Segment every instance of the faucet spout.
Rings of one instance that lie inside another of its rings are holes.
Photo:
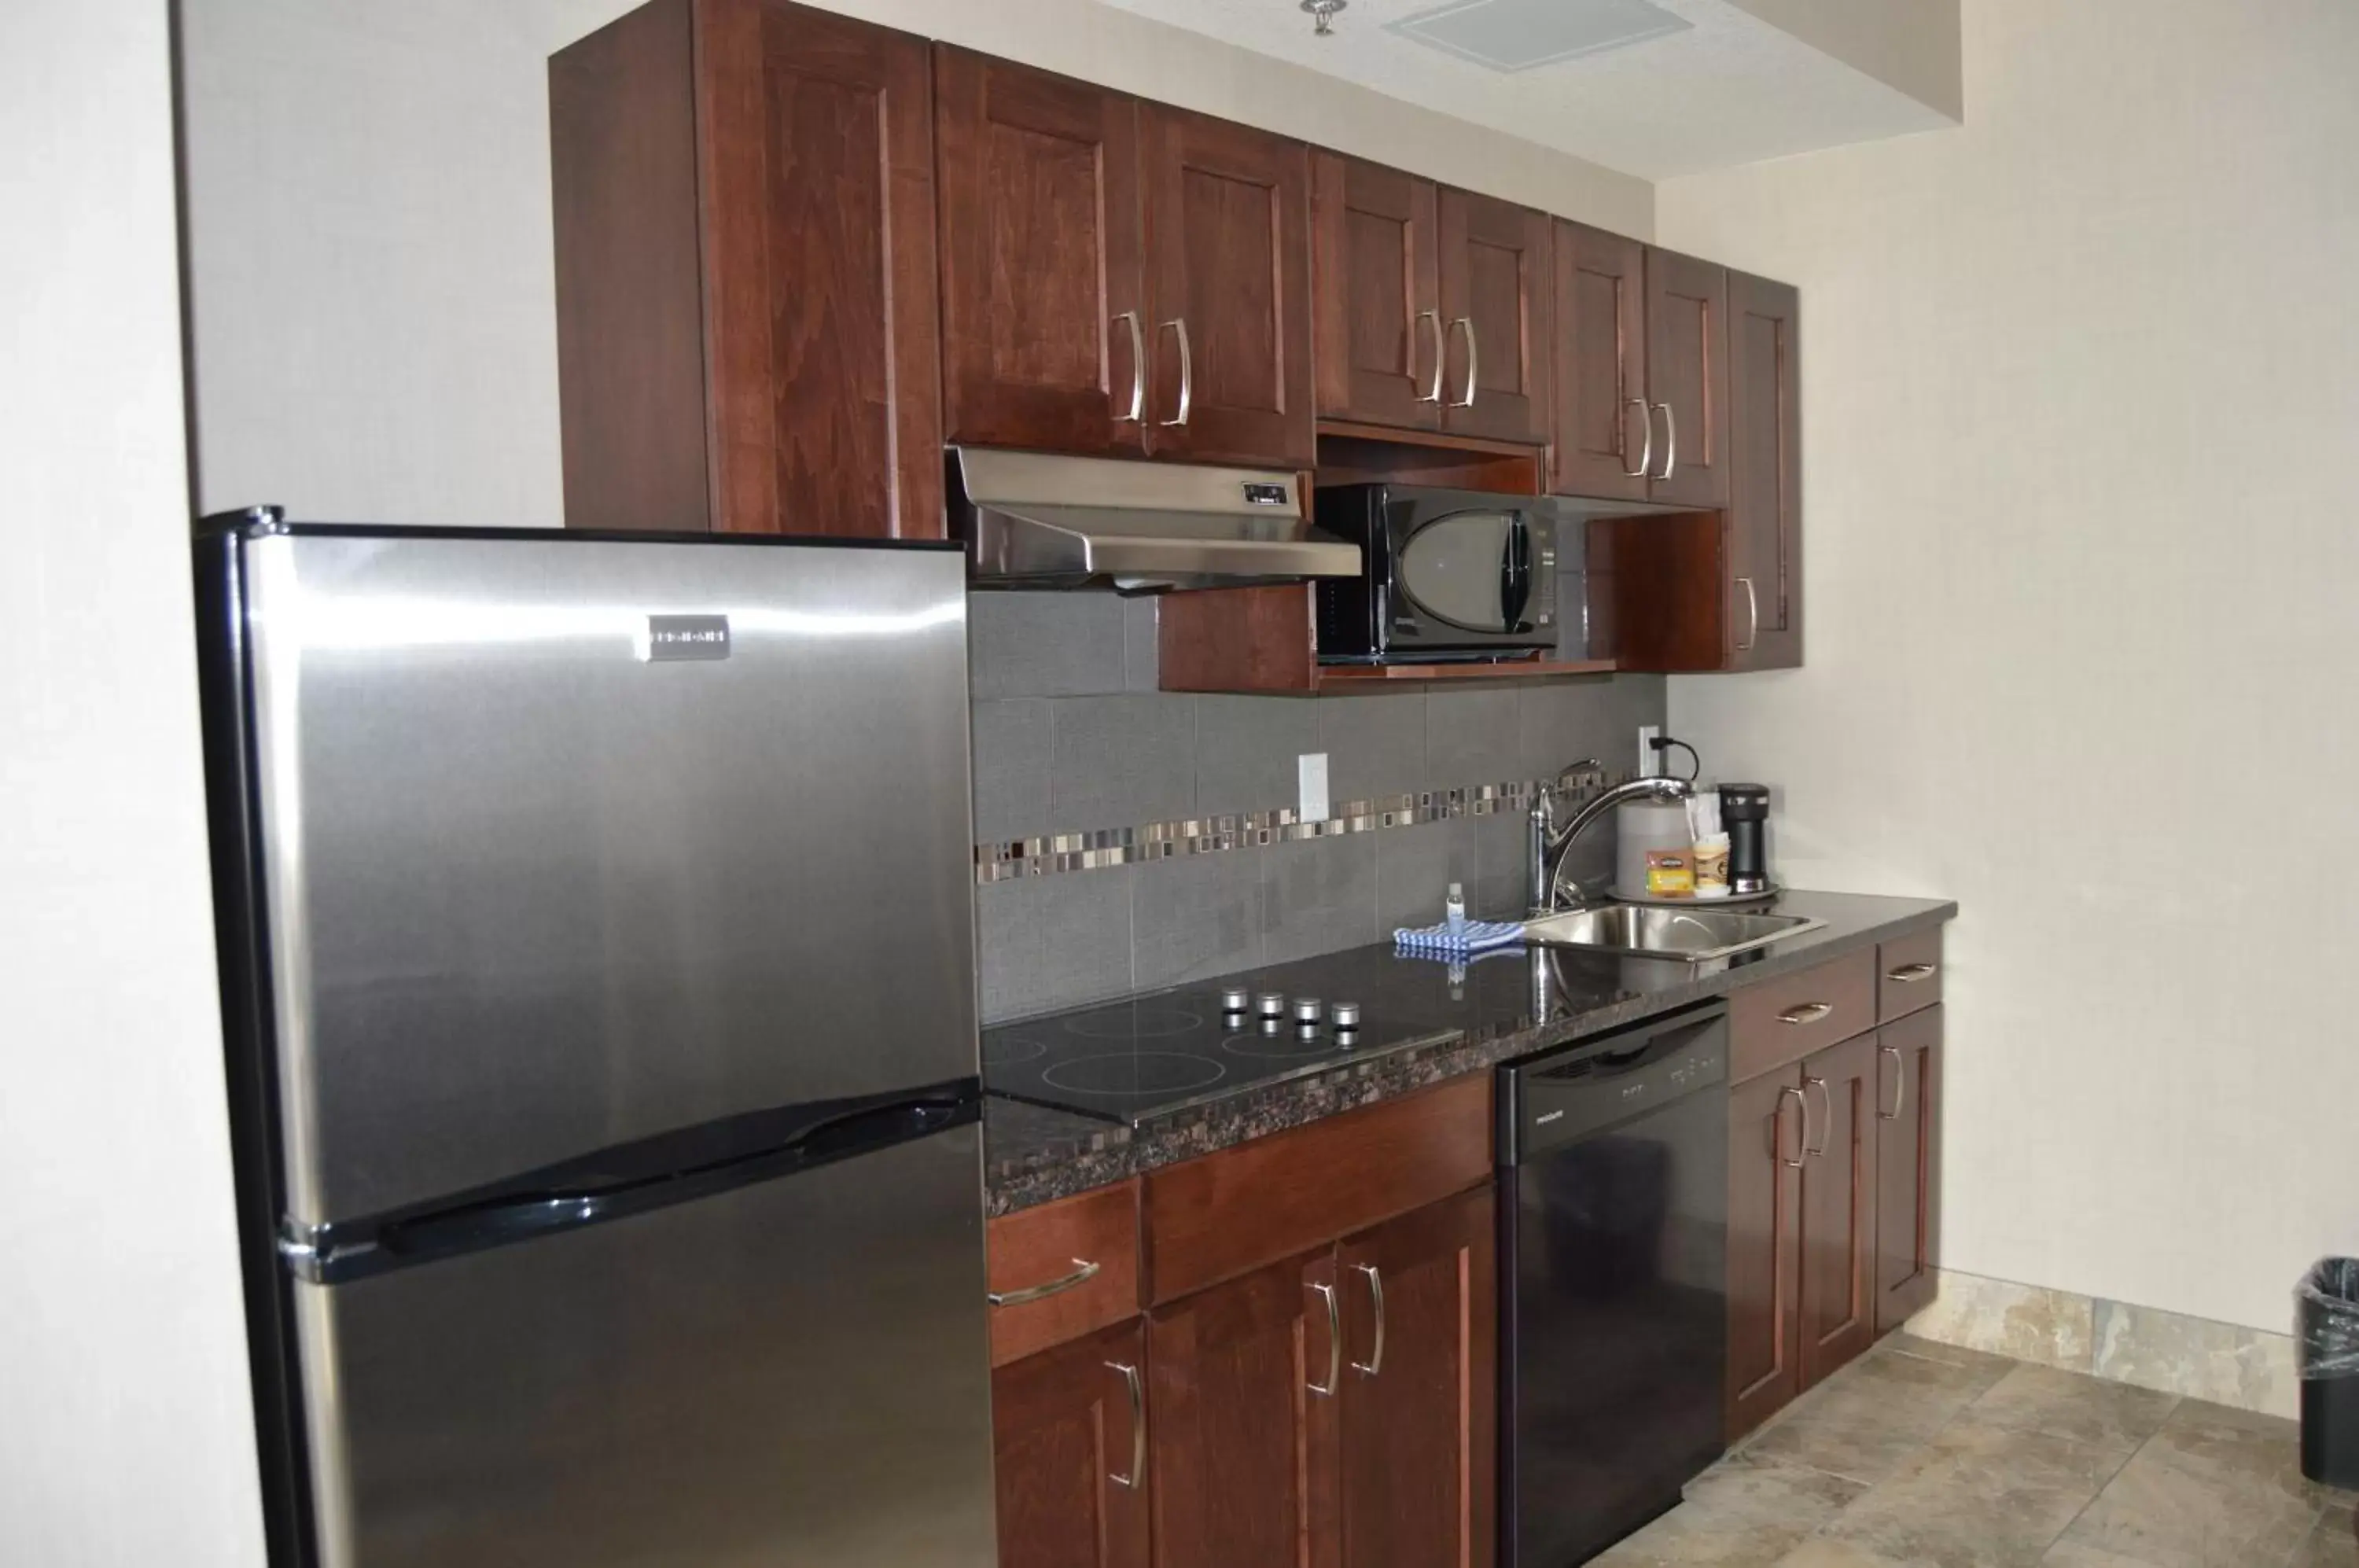
[[[1538,852],[1534,857],[1535,883],[1529,906],[1534,913],[1550,913],[1560,908],[1559,896],[1572,845],[1584,832],[1624,801],[1647,799],[1683,801],[1694,793],[1688,780],[1658,777],[1634,779],[1601,792],[1581,806],[1560,825],[1551,825],[1535,833]],[[1536,808],[1536,822],[1540,821],[1538,813],[1546,808]]]

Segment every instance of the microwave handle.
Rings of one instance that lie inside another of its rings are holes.
[[[1528,517],[1517,512],[1509,528],[1502,578],[1503,626],[1508,634],[1525,631],[1523,617],[1530,594],[1531,552]]]

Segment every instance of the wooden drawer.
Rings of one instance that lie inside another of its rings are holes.
[[[1406,1097],[1347,1113],[1147,1175],[1144,1198],[1150,1302],[1163,1303],[1475,1186],[1492,1174],[1491,1073],[1480,1072]]]
[[[1881,945],[1877,953],[1877,1020],[1884,1023],[1940,1003],[1942,999],[1942,929],[1939,925],[1928,931]]]
[[[987,1224],[988,1284],[995,1300],[991,1314],[993,1366],[999,1367],[1134,1316],[1140,1311],[1138,1216],[1138,1183],[1132,1181],[993,1219]]]
[[[1875,1026],[1876,1020],[1876,953],[1868,949],[1827,962],[1801,973],[1738,990],[1731,998],[1731,1081],[1738,1083],[1787,1064]]]

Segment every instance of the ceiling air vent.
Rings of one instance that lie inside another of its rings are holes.
[[[1646,0],[1457,0],[1389,23],[1388,30],[1500,72],[1515,72],[1626,47],[1690,28],[1692,23]]]

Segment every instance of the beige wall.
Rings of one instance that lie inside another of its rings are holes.
[[[548,53],[632,7],[619,0],[184,0],[192,297],[201,502],[209,510],[274,500],[314,519],[554,526],[562,520],[544,64]],[[844,0],[833,8],[1330,145],[1644,237],[1652,232],[1652,189],[1645,182],[1091,0]]]
[[[1798,282],[1803,289],[1810,667],[1792,675],[1674,681],[1669,718],[1723,776],[1760,776],[1783,785],[1778,845],[1788,878],[1809,885],[1955,896],[1945,1261],[1951,1268],[2267,1328],[2288,1327],[2289,1286],[2316,1254],[2359,1251],[2359,923],[2341,796],[2359,760],[2352,693],[2359,679],[2359,289],[2357,9],[2340,0],[1973,0],[1965,6],[1967,127],[1669,183],[1658,192],[1663,241]]]
[[[29,1568],[238,1568],[263,1561],[213,975],[192,655],[175,240],[168,16],[165,0],[6,0],[0,15],[0,439],[7,566],[0,572],[0,622],[9,633],[0,669],[0,1563]]]

